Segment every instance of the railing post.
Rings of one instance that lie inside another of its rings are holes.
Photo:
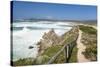
[[[69,56],[69,45],[67,45],[67,59]]]
[[[68,62],[69,52],[69,46],[67,44],[65,47],[65,54],[66,64]]]

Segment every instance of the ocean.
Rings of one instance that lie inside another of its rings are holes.
[[[27,58],[32,57],[32,58],[36,58],[38,54],[38,49],[39,49],[36,44],[41,38],[42,40],[42,37],[44,33],[44,32],[48,32],[49,30],[53,28],[55,30],[56,34],[60,36],[71,29],[72,27],[71,28],[72,24],[69,22],[60,22],[46,21],[40,21],[36,22],[14,22],[10,25],[12,26],[12,31],[11,29],[12,33],[12,46],[13,44],[12,49],[13,54],[12,52],[13,59],[11,60],[15,61],[19,59]],[[33,49],[29,49],[29,46],[33,46],[34,47]]]

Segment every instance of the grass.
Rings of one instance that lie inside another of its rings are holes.
[[[50,57],[54,56],[62,47],[63,46],[54,46],[56,47],[51,47],[44,52],[43,55],[48,55]],[[72,51],[71,57],[69,59],[69,63],[77,62],[77,47],[75,46]],[[64,50],[57,58],[57,59],[53,62],[57,64],[60,63],[65,63],[66,60],[65,59]],[[49,57],[49,59],[50,59],[50,58]]]
[[[88,34],[96,34],[97,32],[97,30],[92,27],[87,26],[79,25],[79,29]]]
[[[46,55],[40,55],[42,56],[38,56],[35,62],[35,64],[39,65],[40,64],[46,64],[50,59],[50,57]]]
[[[54,62],[55,64],[64,63],[65,61],[65,55],[64,51],[62,52],[61,53]]]
[[[44,55],[48,55],[50,57],[54,56],[62,47],[63,46],[54,46],[52,47],[51,47],[46,50],[45,51],[43,54]],[[77,52],[78,50],[76,45],[75,45],[72,50],[72,52],[68,61],[70,63],[78,62],[77,61]],[[60,63],[65,63],[66,62],[65,57],[65,53],[64,52],[66,51],[63,51],[57,58],[57,59],[53,62],[57,64]]]
[[[77,62],[77,52],[78,50],[76,46],[75,46],[72,51],[71,58],[70,56],[69,63],[71,63]]]
[[[32,58],[23,58],[25,59],[20,59],[16,61],[12,61],[12,66],[20,66],[29,65],[33,65],[34,63],[34,59]]]
[[[50,57],[51,57],[57,53],[62,47],[63,46],[60,46],[56,45],[58,46],[53,46],[46,49],[42,55],[46,55]]]
[[[86,26],[79,25],[81,26],[79,26],[80,30],[82,30],[83,31],[82,36],[82,42],[86,47],[85,51],[83,53],[87,59],[91,60],[92,61],[96,61],[97,59],[97,30],[92,27]]]

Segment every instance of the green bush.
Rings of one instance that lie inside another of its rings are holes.
[[[95,45],[91,45],[93,46],[88,46],[85,51],[85,52],[82,53],[84,54],[86,58],[90,59],[92,61],[96,61],[97,59],[97,46]]]

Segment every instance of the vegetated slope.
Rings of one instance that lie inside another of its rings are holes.
[[[86,47],[85,51],[83,53],[85,57],[91,61],[96,61],[97,59],[97,30],[95,28],[88,26],[81,25],[79,26],[80,30],[84,33],[82,33],[82,37],[81,41]]]

